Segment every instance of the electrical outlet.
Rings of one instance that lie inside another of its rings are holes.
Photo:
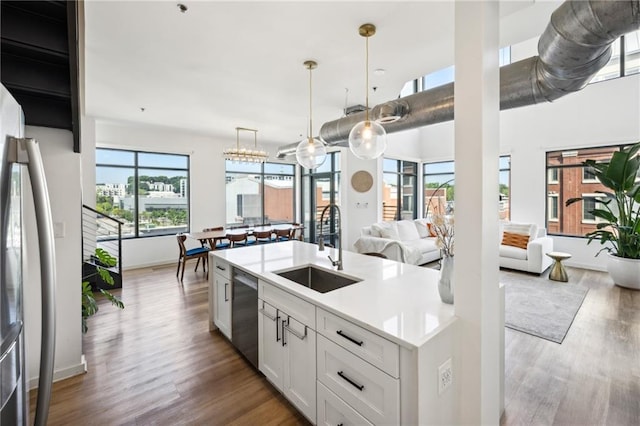
[[[449,358],[439,367],[438,372],[438,394],[441,395],[450,387],[453,381],[452,366],[451,358]]]

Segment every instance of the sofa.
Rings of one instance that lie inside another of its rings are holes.
[[[440,251],[436,244],[436,238],[431,236],[426,219],[418,219],[414,220],[406,220],[379,222],[362,228],[361,235],[354,244],[356,251],[360,253],[375,252],[384,254],[390,259],[416,265],[420,265],[437,260],[441,258]]]
[[[525,224],[501,221],[499,225],[500,238],[499,255],[499,266],[502,268],[514,269],[531,273],[542,274],[546,269],[550,267],[553,261],[545,254],[553,251],[553,238],[546,236],[546,228],[539,227],[534,224]]]
[[[379,222],[362,228],[360,237],[354,244],[356,251],[360,253],[375,252],[384,254],[390,259],[406,263],[420,265],[441,259],[441,253],[436,244],[436,238],[431,236],[428,224],[428,219]],[[549,268],[554,261],[545,254],[553,251],[553,238],[546,236],[546,229],[533,224],[528,224],[499,221],[499,267],[504,268],[518,270],[531,273],[541,274]]]

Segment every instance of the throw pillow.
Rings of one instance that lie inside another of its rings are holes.
[[[501,244],[515,247],[523,249],[526,249],[529,241],[529,235],[513,233],[506,231],[503,234],[503,238]]]
[[[381,237],[389,239],[399,240],[399,236],[396,221],[390,222],[381,222],[373,224],[372,228],[378,231]]]
[[[430,237],[437,237],[437,235],[435,231],[434,227],[432,223],[427,223],[427,227],[429,234]]]

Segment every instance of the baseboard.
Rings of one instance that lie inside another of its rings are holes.
[[[175,265],[177,264],[177,260],[163,260],[165,261],[160,261],[141,264],[125,266],[123,266],[123,271],[125,271],[145,268],[149,268],[161,266],[171,265],[171,264]]]
[[[563,261],[563,266],[573,267],[583,269],[592,270],[596,271],[607,272],[606,266],[595,265],[590,263],[585,264],[580,262],[574,262],[567,260]]]
[[[86,361],[84,355],[82,355],[80,363],[66,368],[54,371],[53,377],[53,381],[55,382],[69,378],[78,375],[86,373],[87,369]],[[28,380],[27,386],[29,390],[37,389],[38,383],[39,377],[35,377]]]

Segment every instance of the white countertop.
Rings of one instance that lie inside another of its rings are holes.
[[[216,256],[282,289],[383,336],[405,347],[414,348],[421,346],[455,320],[453,306],[441,303],[437,289],[438,271],[347,251],[343,251],[343,271],[336,271],[326,256],[337,259],[339,250],[328,248],[320,252],[317,245],[294,241],[288,241],[226,250],[212,251],[210,256]],[[288,280],[273,273],[311,264],[344,275],[363,280],[357,283],[325,293],[320,293]]]

